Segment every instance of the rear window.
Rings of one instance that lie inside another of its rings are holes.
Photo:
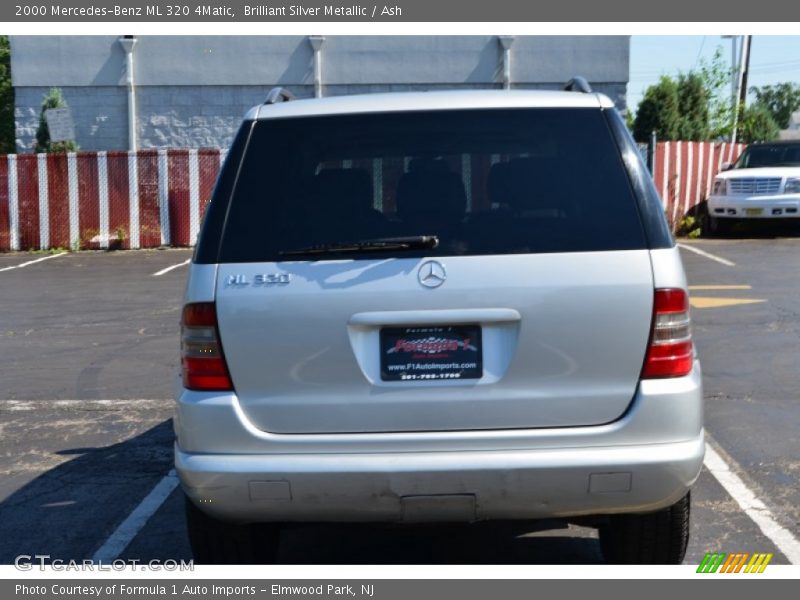
[[[365,114],[260,121],[255,124],[230,204],[220,251],[220,262],[287,261],[282,252],[322,245],[405,236],[436,235],[439,240],[438,248],[373,252],[375,257],[441,256],[600,251],[647,248],[634,196],[617,147],[602,112],[596,109],[507,109]],[[342,255],[342,259],[371,257],[369,253]],[[325,254],[308,260],[337,259],[337,254]]]

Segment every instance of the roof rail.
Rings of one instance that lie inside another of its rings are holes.
[[[591,87],[585,78],[581,76],[575,76],[566,83],[563,89],[566,91],[570,91],[584,93],[592,93]]]
[[[281,102],[285,102],[290,101],[295,99],[295,97],[290,91],[285,88],[281,87],[275,87],[270,90],[268,94],[264,103],[265,105],[269,105]]]

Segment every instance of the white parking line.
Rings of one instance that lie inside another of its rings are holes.
[[[91,559],[96,563],[101,562],[107,564],[117,559],[160,507],[178,485],[179,481],[174,470],[165,475],[151,491],[116,529],[95,553]]]
[[[7,271],[15,269],[23,268],[27,266],[47,260],[59,257],[68,254],[67,252],[61,252],[61,253],[50,255],[16,265],[2,268],[0,268],[0,272]]]
[[[180,263],[170,266],[159,271],[153,274],[153,276],[160,276],[164,274],[182,266],[187,265],[191,262],[191,259],[188,259]]]
[[[750,489],[735,472],[742,469],[731,460],[726,462],[714,448],[719,445],[708,435],[704,464],[709,471],[748,516],[786,557],[790,563],[796,565],[800,564],[800,542],[790,531],[779,524],[765,504]]]
[[[736,263],[729,260],[708,252],[696,247],[680,243],[676,244],[681,248],[695,253],[720,263],[727,266],[736,266]]]
[[[89,411],[144,410],[172,409],[173,400],[167,399],[104,399],[100,400],[90,399],[61,399],[59,400],[0,400],[0,412],[9,411],[30,411],[35,410],[42,411],[50,409],[63,409]]]

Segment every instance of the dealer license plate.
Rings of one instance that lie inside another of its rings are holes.
[[[387,381],[450,380],[455,379],[480,379],[483,374],[481,328],[477,325],[390,327],[380,329],[381,379]]]

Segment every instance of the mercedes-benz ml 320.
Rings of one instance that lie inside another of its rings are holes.
[[[692,342],[685,274],[658,197],[635,146],[611,101],[577,80],[565,91],[480,91],[383,94],[296,100],[280,88],[248,113],[230,149],[207,212],[189,273],[182,316],[182,373],[177,394],[175,462],[186,495],[189,533],[196,559],[207,562],[274,561],[282,527],[299,522],[418,523],[581,518],[598,526],[603,553],[609,562],[680,563],[688,541],[689,491],[700,470],[704,452],[701,373]]]

